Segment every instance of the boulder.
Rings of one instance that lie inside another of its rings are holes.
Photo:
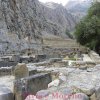
[[[37,98],[40,99],[48,96],[50,93],[48,90],[41,90],[37,92],[36,95]]]
[[[67,95],[69,95],[73,93],[73,90],[70,88],[66,88],[62,90],[62,94]]]
[[[95,92],[94,94],[90,96],[90,100],[97,100],[96,97]]]
[[[78,94],[73,94],[70,98],[69,100],[89,100],[89,97],[86,95],[82,93],[76,93]]]
[[[100,64],[97,64],[95,67],[95,69],[100,70]]]
[[[100,100],[100,86],[98,89],[97,88],[95,94],[96,92],[96,100]]]
[[[66,82],[67,81],[67,77],[62,73],[60,73],[59,76],[59,80],[63,81],[61,82]]]
[[[27,82],[27,88],[30,93],[35,94],[40,90],[45,89],[49,88],[48,87],[49,82],[50,83],[52,79],[51,78],[51,74],[49,73],[40,73],[33,75],[25,78],[25,79]]]
[[[59,86],[60,82],[60,80],[59,79],[55,79],[55,80],[48,84],[48,88],[55,86],[55,87]]]
[[[27,100],[40,100],[36,98],[37,97],[33,95],[29,95],[24,99]]]
[[[0,100],[14,100],[14,96],[12,92],[11,93],[11,89],[10,91],[7,87],[1,87],[0,85]]]

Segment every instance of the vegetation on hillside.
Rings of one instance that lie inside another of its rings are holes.
[[[94,2],[90,8],[89,8],[87,16],[81,20],[79,24],[76,26],[76,30],[74,34],[75,34],[77,41],[82,45],[84,45],[88,47],[93,50],[94,50],[100,54],[100,2],[95,2],[95,4]]]
[[[65,34],[71,39],[73,39],[73,35],[66,29],[66,30]]]

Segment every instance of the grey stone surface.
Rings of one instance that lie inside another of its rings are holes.
[[[10,91],[7,87],[3,86],[5,87],[1,86],[0,87],[0,100],[14,100],[14,96],[12,92],[11,93],[11,89]]]
[[[17,62],[12,62],[4,61],[0,61],[0,67],[5,67],[16,66],[17,64]]]
[[[98,99],[95,100],[100,100],[100,87],[96,89],[96,93],[94,94],[96,94],[96,98]]]
[[[72,95],[69,100],[89,100],[89,97],[86,95],[82,93],[78,93],[73,95]]]
[[[70,88],[66,88],[61,91],[64,95],[71,95],[73,92],[74,91]]]
[[[47,90],[41,90],[36,93],[36,97],[40,99],[49,95],[51,93]]]
[[[37,91],[38,93],[38,91],[43,89],[47,89],[49,83],[52,81],[50,73],[38,73],[38,74],[25,78],[27,80],[28,88],[28,92],[29,90],[31,94],[32,93],[36,94]]]

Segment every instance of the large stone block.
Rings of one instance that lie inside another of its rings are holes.
[[[51,74],[49,73],[40,73],[35,75],[34,75],[26,78],[28,84],[28,88],[29,90],[27,91],[31,91],[29,92],[35,94],[37,91],[48,88],[48,84],[52,81]]]
[[[86,95],[82,93],[78,93],[73,95],[72,95],[69,100],[89,100],[89,97]]]
[[[14,84],[14,88],[15,100],[22,100],[22,99],[21,93],[24,85],[26,88],[26,85],[23,79],[24,78],[29,76],[29,72],[27,67],[26,64],[22,63],[20,63],[15,67],[14,72],[15,80]]]
[[[99,53],[98,55],[95,51],[91,51],[89,54],[91,58],[96,64],[100,64],[100,58]]]
[[[37,98],[40,99],[44,97],[46,97],[51,93],[47,90],[41,90],[37,92],[36,95]]]
[[[4,87],[0,86],[0,100],[14,100],[14,96],[12,92],[6,87]]]
[[[51,75],[48,73],[38,73],[38,74],[23,78],[20,79],[15,81],[14,87],[15,95],[16,100],[26,100],[24,99],[28,96],[26,95],[36,94],[39,90],[46,89],[47,89],[48,85],[51,81]]]
[[[29,72],[27,67],[26,64],[22,63],[19,63],[15,68],[14,73],[15,79],[18,79],[23,78],[29,76]]]
[[[100,88],[99,88],[97,89],[96,90],[96,100],[100,100]]]

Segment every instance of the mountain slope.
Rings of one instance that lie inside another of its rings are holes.
[[[29,42],[28,40],[30,36],[31,43],[35,43],[40,44],[42,40],[42,37],[49,36],[56,36],[69,38],[65,33],[66,29],[70,31],[72,31],[74,28],[76,24],[75,18],[69,13],[67,11],[62,5],[56,4],[55,8],[51,8],[46,4],[44,4],[40,2],[37,0],[0,0],[0,38],[1,44],[0,46],[2,50],[6,50],[13,51],[19,50],[20,45],[21,47],[21,49],[27,49],[29,44]],[[31,45],[31,48],[35,48],[34,45]],[[8,47],[4,45],[9,45]],[[4,41],[5,43],[5,44],[3,43]]]

